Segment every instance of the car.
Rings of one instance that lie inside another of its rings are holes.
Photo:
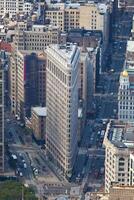
[[[38,175],[39,173],[38,169],[35,169],[34,172],[35,175]]]
[[[115,70],[112,68],[110,71],[110,72],[114,72]]]
[[[21,172],[19,172],[20,177],[23,177],[23,173]]]
[[[97,134],[99,136],[101,133],[99,130]]]
[[[20,171],[20,170],[19,166],[16,170],[16,175],[19,175]]]
[[[112,110],[114,111],[112,112],[117,113],[117,110],[115,109]]]
[[[17,160],[17,156],[14,154],[11,155],[11,156],[13,160]]]
[[[24,163],[24,167],[26,170],[27,166],[26,163]]]
[[[24,123],[20,123],[20,127],[24,128],[25,126],[25,124]]]

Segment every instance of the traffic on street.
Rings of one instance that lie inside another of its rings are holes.
[[[85,125],[81,134],[82,138],[79,145],[77,158],[74,166],[72,175],[69,180],[69,183],[64,179],[58,170],[58,168],[54,168],[51,162],[47,160],[45,145],[43,146],[38,145],[32,136],[22,124],[7,113],[5,121],[6,125],[5,130],[6,137],[5,141],[6,145],[6,163],[9,172],[14,176],[28,184],[36,185],[39,191],[45,195],[53,193],[54,194],[66,193],[70,189],[72,185],[77,186],[83,185],[84,192],[95,191],[104,186],[104,182],[105,168],[104,164],[105,158],[105,150],[103,144],[103,142],[107,125],[110,119],[117,119],[118,107],[118,98],[119,76],[124,64],[125,55],[127,40],[130,36],[131,28],[132,14],[124,13],[117,17],[118,18],[113,26],[113,37],[106,54],[106,60],[101,73],[99,77],[99,81],[97,85],[97,92],[93,96],[94,110],[95,116],[86,117]]]

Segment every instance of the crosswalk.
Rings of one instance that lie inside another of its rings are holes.
[[[79,151],[79,155],[89,154],[92,155],[96,154],[103,155],[101,154],[105,152],[105,149],[101,148],[95,149],[97,148],[91,148],[87,149],[83,148],[80,148]]]

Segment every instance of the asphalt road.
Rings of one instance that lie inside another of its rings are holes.
[[[117,98],[118,86],[119,72],[123,69],[123,65],[125,57],[126,43],[127,39],[130,35],[131,25],[132,16],[125,14],[120,17],[120,19],[116,21],[116,26],[113,31],[114,34],[113,39],[113,43],[110,45],[107,56],[107,60],[109,60],[109,63],[103,67],[106,73],[101,75],[99,85],[102,89],[99,93],[99,95],[94,97],[94,102],[96,105],[97,114],[96,118],[103,119],[116,118],[117,114],[115,110],[117,111]],[[74,172],[72,177],[72,181],[78,184],[86,184],[92,187],[103,185],[104,181],[104,176],[96,177],[96,173],[104,166],[104,159],[105,153],[102,144],[103,138],[98,137],[97,133],[103,129],[105,129],[101,123],[99,123],[95,120],[91,121],[87,120],[87,122],[83,132],[82,142],[81,140],[78,156],[74,168]],[[6,128],[6,137],[9,144],[16,144],[16,146],[12,145],[11,150],[22,154],[27,164],[27,169],[22,169],[25,178],[32,181],[33,179],[33,174],[32,169],[30,163],[30,153],[32,152],[40,157],[38,160],[34,158],[32,161],[40,170],[45,167],[45,173],[49,173],[46,167],[46,162],[48,167],[52,168],[45,158],[40,155],[43,154],[32,142],[28,143],[29,147],[25,147],[25,139],[21,136],[24,136],[23,132],[12,120],[11,124],[8,124]],[[49,186],[43,185],[41,188],[42,192],[48,193],[66,193],[66,187]],[[108,74],[108,69],[114,69],[115,72],[112,74]],[[19,157],[18,162],[22,164],[22,159]],[[54,172],[56,175],[56,170]]]
[[[109,49],[106,54],[107,59],[108,63],[102,68],[107,72],[101,76],[100,79],[99,87],[103,89],[99,93],[99,95],[94,97],[94,103],[96,104],[97,118],[100,119],[108,119],[117,117],[117,97],[119,82],[119,75],[123,68],[125,58],[125,54],[127,41],[131,34],[132,19],[132,15],[133,14],[129,15],[125,13],[116,20],[115,26],[113,30],[113,42],[109,45]],[[98,130],[94,130],[97,125],[95,121],[91,124],[87,123],[84,130],[79,153],[74,170],[74,179],[72,180],[77,180],[79,176],[86,183],[92,187],[93,180],[96,185],[102,181],[103,184],[103,176],[97,181],[94,174],[94,172],[104,166],[104,152],[102,147],[102,153],[100,156],[100,149],[98,152],[95,150],[98,146],[97,131],[103,128],[98,126]],[[114,71],[112,74],[107,71],[112,68]],[[88,148],[91,149],[89,152]]]

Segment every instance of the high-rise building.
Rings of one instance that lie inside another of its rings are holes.
[[[132,23],[132,27],[131,32],[133,40],[134,38],[134,14],[133,16]]]
[[[33,8],[33,3],[31,2],[24,2],[23,7],[23,12],[28,15],[30,12],[31,14],[31,12]]]
[[[134,186],[127,186],[129,185],[125,186],[121,186],[120,184],[113,184],[110,189],[110,192],[108,200],[127,200],[125,199],[129,200],[133,200],[134,198]]]
[[[133,103],[133,98],[131,94],[131,90],[130,85],[128,72],[127,71],[123,71],[120,76],[120,82],[118,94],[118,119],[121,120],[129,121],[130,120],[132,121],[134,116],[132,111]]]
[[[33,25],[31,29],[32,30],[28,30],[27,31],[25,23],[23,26],[24,26],[22,29],[22,23],[17,24],[19,25],[18,29],[16,29],[16,33],[14,38],[13,47],[14,45],[17,50],[25,50],[38,51],[42,51],[50,44],[57,44],[59,41],[59,32],[60,34],[58,27],[50,25]],[[21,29],[20,31],[20,27],[21,25]]]
[[[47,66],[46,75],[47,79],[46,96],[47,118],[46,123],[46,144],[47,154],[50,160],[52,160],[55,165],[60,169],[64,176],[69,176],[71,175],[77,152],[77,139],[78,117],[78,89],[79,67],[80,51],[77,46],[67,42],[67,45],[51,45],[46,49],[47,57]]]
[[[62,32],[63,30],[64,32],[64,22],[65,24],[64,19],[64,15],[65,17],[64,12],[64,10],[65,8],[63,3],[61,7],[61,3],[59,8],[58,4],[55,4],[50,6],[46,9],[48,10],[45,10],[45,17],[46,21],[49,20],[50,20],[50,21],[53,26],[58,26]]]
[[[133,97],[134,91],[134,87],[133,89],[134,83],[134,41],[128,41],[127,43],[126,56],[125,65],[125,69],[120,75],[119,87],[118,94],[118,118],[119,120],[128,121],[133,121],[134,119],[134,103],[133,105],[134,99],[134,95]]]
[[[114,200],[134,200],[134,186],[124,186],[117,183],[113,183],[110,188],[110,189],[109,193],[99,192],[91,192],[86,193],[85,198],[87,200]]]
[[[31,110],[31,106],[45,106],[46,102],[46,60],[45,53],[40,52],[32,53],[30,52],[32,51],[17,51],[17,55],[16,53],[17,58],[14,60],[12,56],[10,62],[11,63],[10,72],[10,90],[11,108],[13,114],[17,115],[23,119],[26,116],[30,116]]]
[[[130,163],[129,176],[130,174],[129,179],[129,185],[134,186],[134,152],[131,152],[130,155]]]
[[[45,16],[47,20],[49,19],[51,24],[53,25],[57,25],[60,29],[62,31],[68,31],[72,29],[84,28],[87,30],[98,30],[102,31],[103,35],[103,41],[106,45],[107,44],[109,37],[109,20],[111,9],[111,8],[109,4],[89,2],[89,3],[81,5],[78,3],[73,3],[69,4],[61,3],[52,4],[48,5],[48,6],[45,12]]]
[[[125,68],[128,69],[133,69],[134,71],[134,40],[128,40],[127,43],[126,53]]]
[[[108,43],[109,39],[109,32],[110,14],[110,8],[109,6],[105,4],[100,4],[91,3],[87,4],[80,6],[80,28],[84,27],[85,29],[90,30],[98,30],[102,31],[103,35],[103,45],[106,47]]]
[[[118,183],[121,185],[129,185],[130,183],[129,179],[130,163],[130,155],[134,150],[134,136],[133,134],[134,128],[133,124],[129,124],[118,121],[110,121],[108,124],[106,131],[104,140],[105,152],[105,191],[108,192],[112,183]]]
[[[129,71],[123,71],[120,76],[120,82],[118,94],[118,119],[121,120],[128,122],[133,122],[134,118],[134,103],[133,105],[134,99],[134,95],[133,97],[134,91],[133,87],[134,83],[134,70],[130,70],[129,68]]]
[[[84,105],[85,105],[85,109],[86,109],[87,97],[87,68],[89,64],[88,59],[88,53],[85,51],[84,53],[81,49],[80,58],[80,64],[79,71],[80,69],[79,76],[79,99],[82,100]]]
[[[4,79],[2,67],[0,62],[0,172],[1,174],[4,170],[4,82],[3,77]]]
[[[79,22],[80,15],[79,8],[77,4],[73,6],[73,3],[71,7],[71,5],[66,6],[65,10],[65,14],[64,29],[66,31],[68,31],[75,28],[76,29],[78,29],[80,25]]]
[[[10,18],[12,16],[14,16],[19,13],[22,13],[23,12],[23,8],[24,0],[14,0],[16,1],[12,0],[1,0],[0,3],[0,16],[2,16],[6,14],[9,14]]]

